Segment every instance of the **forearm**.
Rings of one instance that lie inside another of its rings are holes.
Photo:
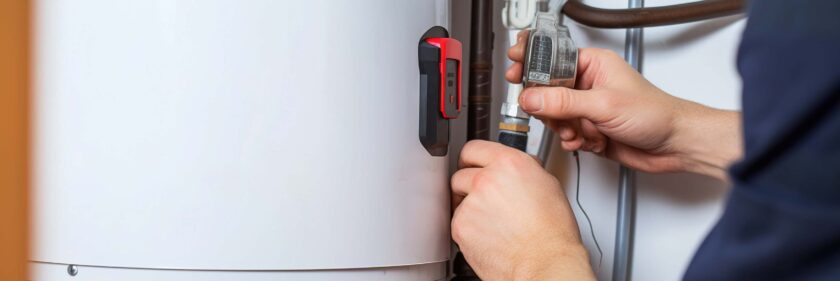
[[[572,249],[559,250],[543,257],[535,257],[517,265],[514,276],[514,280],[519,281],[544,280],[579,280],[583,281],[592,280],[596,280],[594,273],[589,263],[588,255],[583,245],[578,245]]]
[[[683,156],[685,171],[710,176],[723,180],[727,180],[726,170],[731,164],[742,156],[743,152],[741,122],[741,116],[740,112],[715,109],[698,104],[690,102],[680,109],[680,114],[676,121],[677,131],[675,137],[674,144]]]

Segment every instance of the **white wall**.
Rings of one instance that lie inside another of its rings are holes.
[[[633,271],[633,280],[679,280],[696,250],[721,213],[723,201],[728,191],[727,184],[699,176],[686,174],[655,175],[640,173],[637,180],[638,193],[635,249]],[[719,108],[740,109],[740,81],[735,68],[735,56],[740,36],[744,26],[744,19],[735,16],[697,23],[645,29],[643,65],[643,74],[652,82],[673,95]],[[582,157],[581,200],[592,219],[598,240],[604,252],[603,263],[598,271],[599,280],[611,280],[616,214],[616,193],[618,181],[618,164],[584,153]],[[579,47],[595,47],[611,49],[623,55],[625,31],[587,28],[569,20],[572,37]],[[493,87],[495,108],[499,108],[505,90],[503,79],[507,35],[499,20],[502,1],[494,1],[494,24],[496,53],[494,57],[494,82]],[[468,67],[470,0],[452,0],[452,35],[464,43],[465,57]],[[549,170],[564,182],[569,198],[574,199],[575,168],[571,154],[555,149],[549,161]],[[594,265],[598,266],[597,255],[582,215],[578,214],[585,243],[590,250]],[[607,8],[626,8],[626,1],[588,0],[587,4]],[[675,0],[648,1],[647,6],[665,5],[684,2]],[[455,132],[467,129],[463,117],[454,128]],[[464,134],[454,133],[453,142],[463,143]],[[459,145],[455,145],[451,151],[453,164],[457,158]]]

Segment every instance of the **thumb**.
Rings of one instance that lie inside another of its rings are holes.
[[[523,110],[528,113],[537,116],[558,119],[586,118],[597,122],[603,114],[602,105],[596,99],[593,90],[582,91],[563,87],[532,87],[523,91],[519,99],[519,103]]]

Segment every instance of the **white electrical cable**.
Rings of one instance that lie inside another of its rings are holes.
[[[501,13],[503,25],[508,29],[509,41],[510,46],[515,45],[518,32],[523,29],[528,28],[535,20],[538,9],[537,0],[506,0]],[[518,100],[519,94],[523,89],[523,85],[509,83],[506,98],[506,102],[512,106],[518,106]]]
[[[562,25],[564,21],[565,17],[561,10],[567,1],[565,0],[550,0],[549,3],[549,12],[555,14],[559,14],[558,19],[558,23]]]
[[[522,84],[508,83],[508,86],[506,98],[506,102],[513,104],[518,104],[518,98],[519,94],[523,89]],[[517,42],[517,35],[519,31],[518,29],[509,29],[508,33],[509,35],[509,40],[510,46],[514,46]]]
[[[539,11],[538,0],[505,0],[503,8],[501,12],[501,17],[503,25],[508,29],[508,36],[510,47],[516,44],[517,35],[520,30],[528,28],[532,25],[536,18],[537,11]],[[519,84],[507,83],[507,92],[505,96],[505,100],[502,105],[502,115],[509,116],[518,116],[520,112],[518,102],[519,95],[523,89],[523,85]],[[506,65],[508,68],[514,62],[507,60]],[[530,144],[525,147],[536,147]],[[539,0],[542,2],[547,0]]]
[[[530,26],[533,21],[534,21],[538,7],[537,6],[537,0],[507,0],[502,10],[502,22],[505,27],[509,29],[524,29]]]

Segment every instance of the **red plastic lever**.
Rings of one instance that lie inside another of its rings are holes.
[[[447,104],[445,89],[446,65],[447,59],[451,59],[457,61],[457,101],[456,109],[458,113],[460,113],[462,102],[461,83],[462,79],[461,68],[462,50],[461,43],[455,39],[447,38],[428,38],[424,40],[430,44],[439,48],[441,56],[439,64],[440,64],[441,81],[440,100],[441,101],[440,110],[445,119],[453,119],[458,117],[456,116],[450,116],[447,114],[445,105]]]

